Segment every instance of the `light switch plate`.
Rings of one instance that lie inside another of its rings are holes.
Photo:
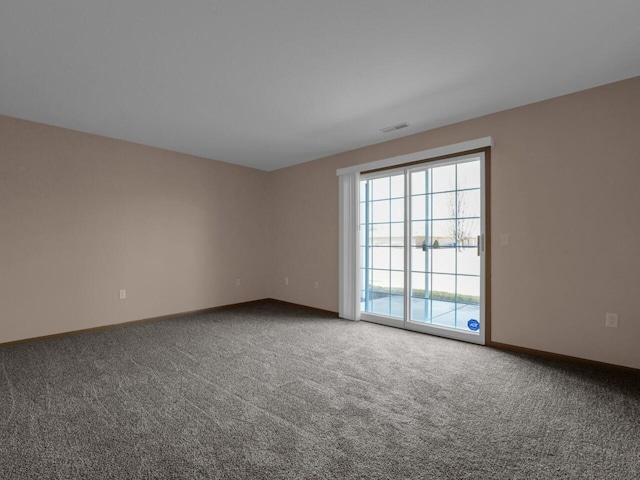
[[[611,328],[618,328],[618,314],[614,313],[606,313],[605,326]]]

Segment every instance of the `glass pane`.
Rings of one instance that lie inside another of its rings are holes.
[[[368,265],[370,268],[371,258],[371,249],[367,249],[366,247],[361,247],[360,250],[361,257],[360,259],[361,263],[360,265],[362,269],[365,269]],[[364,287],[365,283],[362,283],[363,288]],[[368,254],[369,258],[367,260],[367,256]]]
[[[361,214],[369,214],[360,222],[369,223],[370,228],[367,240],[369,253],[363,256],[365,271],[363,276],[364,304],[364,311],[403,318],[404,303],[403,299],[404,283],[404,215],[405,205],[404,192],[405,174],[401,173],[388,177],[369,180],[369,202],[365,202],[369,211],[361,206]]]
[[[411,277],[411,296],[419,298],[426,298],[426,281],[427,277],[425,273],[412,272]]]
[[[390,225],[391,233],[391,246],[404,246],[404,223],[394,223]]]
[[[369,312],[388,316],[390,311],[390,294],[386,293],[372,293],[369,302]]]
[[[390,220],[393,222],[400,222],[404,221],[404,199],[395,199],[391,201],[391,215]]]
[[[432,316],[432,323],[435,325],[452,328],[456,328],[456,312],[455,303],[432,301],[430,304],[432,308],[431,312]]]
[[[414,221],[411,225],[411,236],[412,238],[411,243],[412,247],[422,246],[425,241],[426,237],[427,229],[427,222],[423,221]]]
[[[434,193],[446,191],[451,191],[456,189],[456,165],[449,165],[447,166],[438,167],[430,169],[431,185],[430,192]]]
[[[388,246],[390,242],[390,228],[389,224],[375,224],[371,226],[370,246]]]
[[[481,202],[480,189],[468,190],[457,192],[457,217],[479,217],[481,210]]]
[[[370,290],[373,292],[383,293],[388,294],[390,290],[390,272],[387,270],[371,270],[371,285]]]
[[[457,189],[480,188],[481,186],[481,179],[480,160],[458,164],[457,177]]]
[[[429,294],[431,300],[430,305],[431,307],[432,323],[443,326],[455,328],[456,324],[456,310],[455,295],[456,279],[455,275],[451,275],[431,274],[431,288]]]
[[[457,255],[457,273],[467,275],[480,275],[481,264],[480,259],[481,257],[477,255],[477,247],[466,247],[458,250]]]
[[[430,275],[431,283],[429,291],[430,297],[432,300],[436,300],[448,302],[455,302],[456,277],[455,275],[435,274]]]
[[[480,296],[480,278],[473,276],[457,276],[458,303],[473,304],[479,304]]]
[[[423,272],[427,271],[427,266],[426,262],[427,258],[426,252],[423,248],[419,247],[412,247],[412,271],[419,272]]]
[[[389,222],[390,210],[390,200],[380,200],[378,201],[372,202],[372,223],[384,223]]]
[[[390,249],[390,269],[395,270],[404,271],[404,247],[394,247]]]
[[[457,279],[457,287],[458,291],[457,302],[457,323],[456,327],[468,331],[477,331],[479,327],[480,315],[480,277],[471,277],[459,276]]]
[[[376,200],[385,199],[389,198],[390,190],[390,181],[389,177],[384,178],[380,178],[371,180],[372,190],[372,200]]]
[[[427,299],[422,297],[411,297],[411,320],[425,323],[430,322],[430,306],[431,302]]]
[[[366,293],[370,292],[371,288],[371,283],[372,285],[370,274],[371,276],[371,270],[367,271],[364,267],[362,270],[363,275],[362,276],[362,281],[361,286],[362,288],[365,292]]]
[[[429,245],[436,246],[439,248],[452,247],[454,246],[455,238],[456,224],[455,220],[438,220],[428,223],[428,231],[427,240]]]
[[[444,193],[431,195],[431,218],[435,219],[454,218],[456,215],[455,196],[455,192],[450,192],[448,193]]]
[[[431,249],[431,271],[437,273],[447,273],[454,274],[456,267],[456,249],[454,248],[441,247]]]
[[[390,273],[391,285],[391,292],[394,294],[398,294],[402,295],[404,291],[404,272],[393,271]]]
[[[404,174],[401,175],[398,175],[391,177],[391,198],[404,198]]]
[[[391,286],[390,309],[390,315],[395,317],[404,318],[404,272],[399,272],[391,271]]]
[[[377,269],[389,269],[390,265],[390,247],[371,247],[372,253],[372,268]]]
[[[413,220],[427,219],[427,207],[426,209],[427,195],[417,195],[411,197],[411,216]]]
[[[457,229],[455,233],[456,237],[456,244],[458,247],[473,246],[477,246],[477,238],[480,233],[480,219],[459,219],[457,222]]]
[[[425,194],[426,192],[426,171],[420,171],[418,172],[413,172],[411,175],[411,191],[412,195]]]

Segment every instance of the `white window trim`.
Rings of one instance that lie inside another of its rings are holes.
[[[484,137],[476,139],[399,156],[338,169],[337,174],[339,178],[339,272],[339,316],[344,319],[355,320],[360,320],[360,307],[357,276],[358,272],[358,240],[359,210],[358,206],[359,198],[359,178],[361,172],[383,168],[387,168],[418,161],[431,159],[447,155],[462,153],[472,150],[494,146],[492,137]]]
[[[452,154],[462,153],[468,151],[488,147],[493,147],[493,141],[492,137],[485,137],[477,139],[471,140],[454,144],[389,158],[338,169],[336,174],[339,176],[382,168],[386,168],[416,161],[425,160]]]

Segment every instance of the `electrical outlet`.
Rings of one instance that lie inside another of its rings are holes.
[[[289,285],[289,278],[287,277],[285,277],[284,281],[285,285]]]
[[[608,313],[607,311],[606,315],[605,322],[606,327],[613,328],[618,328],[618,314],[616,313]]]
[[[315,281],[315,289],[318,289],[319,287],[319,281]]]
[[[119,298],[122,299],[126,299],[126,291],[125,289],[121,289],[120,291],[119,289]]]
[[[241,279],[236,279],[236,286],[240,286],[241,284]]]

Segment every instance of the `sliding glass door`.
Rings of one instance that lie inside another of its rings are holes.
[[[484,344],[485,197],[484,178],[484,153],[478,153],[398,169],[362,174],[360,184],[360,306],[362,319],[405,328]]]
[[[360,204],[361,234],[362,245],[361,249],[362,299],[363,304],[362,311],[399,319],[404,319],[405,303],[405,209],[405,177],[404,172],[376,177],[361,182],[361,200]]]

